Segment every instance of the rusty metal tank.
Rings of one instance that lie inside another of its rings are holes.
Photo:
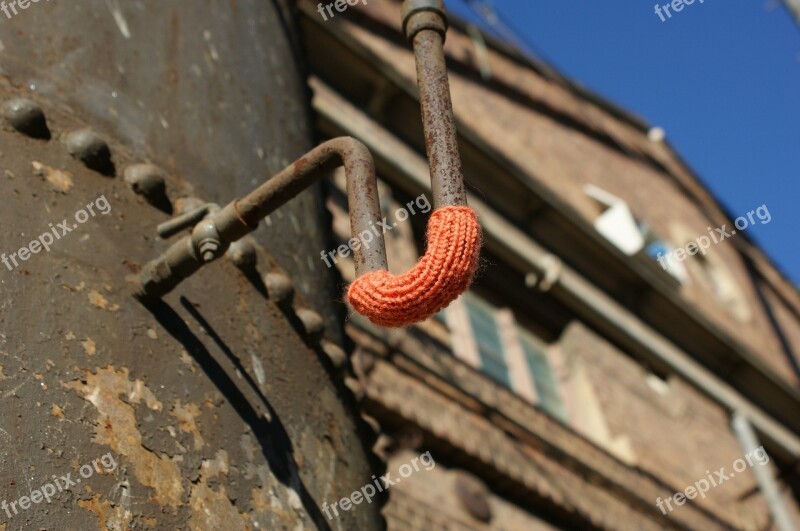
[[[0,458],[0,529],[380,529],[379,502],[343,514],[332,524],[320,508],[362,487],[379,468],[370,451],[371,433],[358,416],[335,366],[342,357],[337,280],[317,257],[328,246],[328,223],[318,188],[311,188],[272,214],[249,239],[233,247],[226,257],[202,269],[157,303],[143,305],[131,296],[126,279],[174,241],[157,235],[156,226],[206,201],[221,204],[246,192],[312,147],[308,97],[290,3],[282,0],[57,0],[20,2],[0,5],[0,96],[3,124],[0,137]]]

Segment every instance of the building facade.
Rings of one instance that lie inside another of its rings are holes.
[[[382,329],[351,311],[344,322],[350,345],[342,376],[379,438],[374,449],[398,483],[386,489],[383,512],[388,529],[800,529],[800,294],[746,235],[747,225],[771,223],[769,207],[754,197],[751,212],[727,213],[664,139],[663,132],[571,82],[547,65],[519,55],[468,26],[453,20],[446,41],[448,68],[470,205],[478,210],[484,233],[483,265],[471,290],[434,318],[406,329]],[[376,158],[389,263],[397,274],[411,267],[424,250],[426,214],[431,205],[413,56],[400,28],[400,2],[372,0],[323,19],[315,2],[298,3],[318,133],[322,138],[351,135],[365,143]],[[339,272],[343,284],[354,279],[344,177],[336,173],[326,189],[334,240],[322,261]],[[423,454],[435,461],[434,467],[401,468]]]

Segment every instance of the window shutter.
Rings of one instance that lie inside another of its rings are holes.
[[[533,377],[541,407],[556,418],[566,422],[566,411],[551,367],[544,349],[540,347],[537,341],[526,331],[519,330],[520,342],[524,351],[529,370]]]
[[[450,330],[451,343],[454,353],[457,357],[469,365],[479,370],[481,369],[481,362],[477,345],[471,331],[468,312],[462,296],[455,301],[444,311],[444,315],[449,332]]]
[[[508,309],[499,309],[496,313],[496,320],[498,324],[506,356],[506,361],[513,391],[531,404],[537,404],[541,401],[537,398],[537,393],[532,373],[529,369],[525,351],[522,347],[518,336],[517,325],[512,311]]]
[[[476,343],[483,371],[506,386],[510,388],[510,378],[500,335],[492,308],[486,303],[475,297],[468,294],[463,298],[469,314],[469,320]]]

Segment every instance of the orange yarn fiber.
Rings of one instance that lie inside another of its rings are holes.
[[[429,218],[427,230],[427,248],[425,254],[412,269],[404,274],[396,276],[385,270],[374,271],[363,275],[355,280],[348,289],[348,300],[355,310],[364,315],[375,324],[386,327],[402,327],[428,318],[447,306],[468,288],[477,270],[482,240],[476,213],[472,208],[464,206],[447,206],[435,210]]]

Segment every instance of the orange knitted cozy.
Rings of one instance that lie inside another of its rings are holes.
[[[427,230],[427,249],[425,254],[411,270],[397,277],[385,270],[373,271],[358,278],[349,286],[348,299],[353,307],[375,324],[386,327],[402,327],[428,318],[448,305],[467,289],[478,267],[481,242],[481,232],[475,211],[467,206],[447,206],[435,210],[429,218]]]

